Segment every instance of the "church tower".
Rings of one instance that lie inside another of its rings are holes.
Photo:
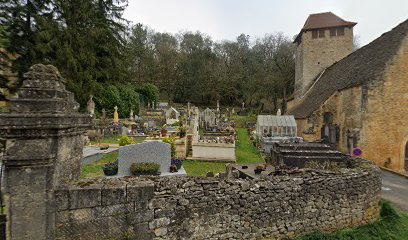
[[[297,46],[296,53],[295,80],[295,85],[294,100],[300,100],[323,70],[353,52],[353,28],[357,23],[344,20],[329,11],[324,13],[312,14],[309,16],[300,32],[297,36],[294,42]]]

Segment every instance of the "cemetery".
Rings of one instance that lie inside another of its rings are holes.
[[[358,160],[336,171],[313,169],[287,170],[265,164],[251,164],[264,167],[263,172],[246,174],[238,171],[240,165],[227,165],[226,171],[207,178],[187,177],[180,162],[171,159],[175,152],[171,144],[160,141],[152,141],[136,144],[126,135],[121,138],[117,162],[109,162],[104,170],[118,170],[116,175],[99,178],[77,179],[80,173],[82,156],[82,134],[94,124],[92,114],[79,114],[70,93],[66,91],[58,71],[52,66],[36,65],[25,75],[26,79],[18,97],[11,102],[12,114],[1,114],[2,122],[1,129],[5,134],[7,143],[16,142],[12,145],[8,144],[5,153],[8,205],[12,217],[8,223],[16,238],[25,238],[29,236],[39,239],[100,239],[128,235],[134,239],[169,238],[183,237],[190,239],[201,239],[205,237],[256,238],[267,236],[279,238],[298,235],[318,230],[330,230],[368,223],[377,219],[379,215],[380,181],[378,169],[368,161]],[[55,93],[60,94],[63,105],[53,105],[53,100],[42,93],[49,87]],[[39,215],[23,215],[21,206],[37,209]],[[233,144],[234,140],[218,137],[217,142],[206,144]],[[33,108],[30,103],[35,100],[43,102],[47,108]],[[198,125],[198,119],[196,115],[190,122],[193,127]],[[36,225],[28,224],[34,216],[39,219]],[[196,127],[192,134],[198,139]],[[32,122],[27,121],[27,116],[31,116]],[[47,171],[53,172],[48,179]],[[327,216],[316,219],[316,215]],[[25,177],[16,179],[17,174]],[[114,117],[113,122],[121,122]],[[34,146],[35,151],[27,151]],[[26,223],[22,229],[20,223]],[[76,148],[71,148],[73,142]],[[53,132],[57,129],[59,134]]]

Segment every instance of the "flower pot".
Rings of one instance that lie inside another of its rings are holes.
[[[162,129],[161,132],[162,137],[165,137],[166,136],[168,131],[166,130],[168,129]]]
[[[118,168],[104,168],[103,171],[106,176],[112,176],[117,174],[118,172]]]

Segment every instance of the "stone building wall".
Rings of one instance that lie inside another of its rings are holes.
[[[404,170],[405,147],[408,141],[408,96],[408,38],[406,38],[398,53],[390,64],[381,78],[368,85],[352,87],[339,91],[334,94],[327,100],[307,119],[296,119],[298,126],[298,136],[303,137],[307,141],[313,141],[321,138],[321,129],[323,125],[325,111],[333,113],[333,124],[338,125],[340,130],[338,148],[342,152],[346,153],[350,152],[347,141],[347,135],[355,135],[357,138],[357,145],[363,152],[362,158],[373,160],[379,165],[398,170]],[[308,132],[309,126],[313,126],[313,132]]]
[[[328,112],[333,114],[333,124],[339,126],[340,133],[339,134],[339,141],[337,147],[339,150],[345,153],[349,152],[347,141],[348,130],[352,134],[361,130],[362,124],[362,116],[363,112],[361,111],[362,107],[362,87],[358,86],[358,87],[349,88],[338,92],[333,95],[320,106],[318,110],[314,111],[312,115],[307,119],[297,119],[296,121],[298,125],[298,136],[303,137],[305,141],[312,141],[321,139],[321,130],[324,124],[324,114]],[[308,132],[310,126],[313,126],[313,131]]]
[[[367,151],[363,151],[363,156],[368,159],[373,160],[379,165],[388,167],[397,170],[404,170],[405,146],[408,140],[408,45],[408,37],[406,37],[397,54],[389,65],[381,81],[377,81],[368,89],[367,112],[363,119],[364,123],[361,133],[361,147]]]
[[[330,37],[330,29],[325,29],[325,37],[312,39],[312,31],[307,31],[302,33],[301,42],[297,47],[296,54],[295,99],[295,101],[302,96],[312,83],[319,73],[337,61],[341,60],[353,51],[353,28],[345,27],[344,30],[345,34],[342,36]]]
[[[56,191],[56,205],[58,209],[56,216],[56,239],[118,239],[125,236],[137,239],[256,239],[264,237],[280,238],[297,236],[318,230],[329,231],[368,223],[378,219],[381,181],[379,169],[366,162],[354,170],[350,169],[342,174],[318,172],[308,172],[301,175],[288,175],[269,177],[258,180],[226,180],[214,178],[175,177],[143,179],[138,178],[107,179],[91,182],[78,182],[62,187]]]

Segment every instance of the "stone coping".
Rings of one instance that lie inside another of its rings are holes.
[[[198,142],[193,142],[192,145],[193,146],[211,147],[230,148],[235,148],[235,144],[218,143],[214,143]]]

